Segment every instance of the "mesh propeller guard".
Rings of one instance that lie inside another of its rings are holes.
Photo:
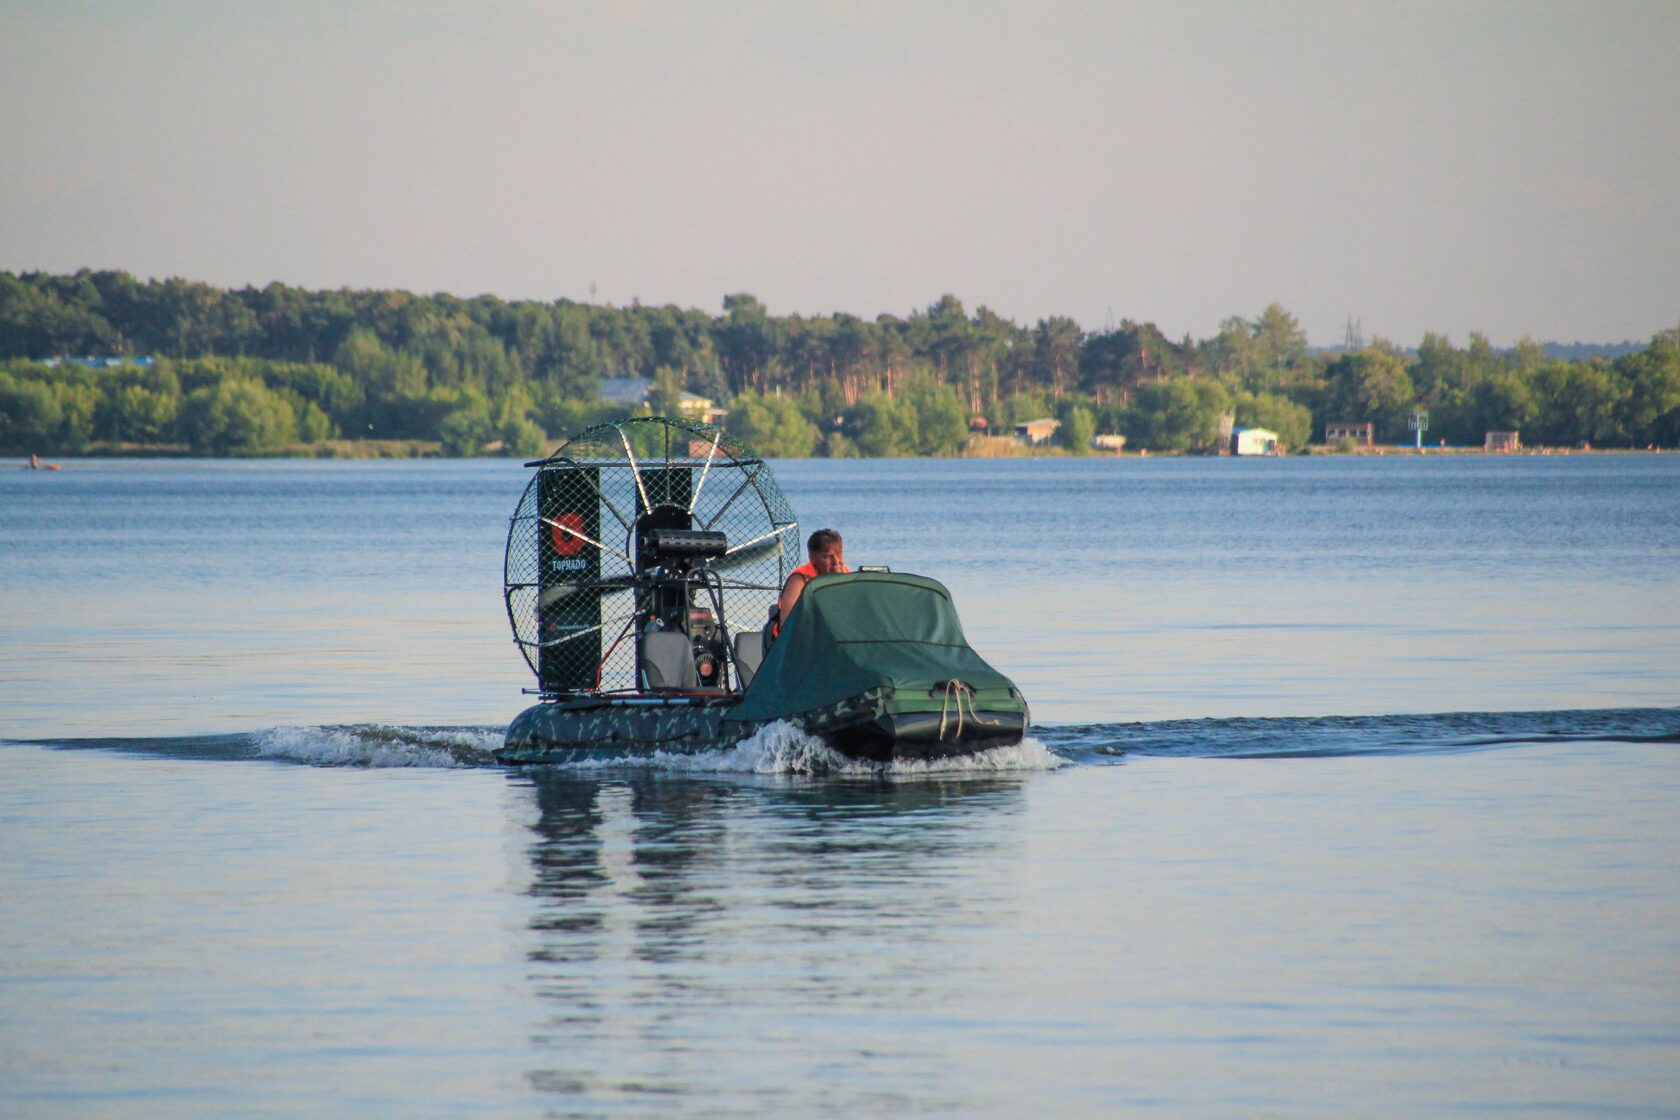
[[[536,468],[511,518],[504,561],[504,598],[515,641],[546,694],[638,691],[635,632],[650,584],[649,573],[638,570],[637,521],[652,512],[663,526],[687,518],[685,530],[724,533],[726,554],[703,562],[722,587],[723,623],[729,633],[760,628],[798,558],[797,521],[766,462],[716,427],[680,419],[641,416],[595,426],[574,437],[545,459],[527,465]]]

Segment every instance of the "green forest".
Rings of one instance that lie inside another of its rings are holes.
[[[624,413],[598,396],[603,378],[649,378],[651,409],[670,413],[685,390],[728,408],[727,430],[764,454],[778,457],[956,455],[977,451],[970,422],[982,416],[993,433],[1041,416],[1060,419],[1059,445],[1084,454],[1094,434],[1124,434],[1128,451],[1210,451],[1228,425],[1269,427],[1292,452],[1322,439],[1326,422],[1373,422],[1378,443],[1405,442],[1411,413],[1429,411],[1428,442],[1479,447],[1488,430],[1517,430],[1530,446],[1637,448],[1680,445],[1680,330],[1663,331],[1647,347],[1615,358],[1558,359],[1530,340],[1501,351],[1475,333],[1461,346],[1432,333],[1412,353],[1380,341],[1363,349],[1315,354],[1296,319],[1275,303],[1252,318],[1229,317],[1211,338],[1170,340],[1151,324],[1131,321],[1094,333],[1061,316],[1021,325],[948,295],[905,317],[773,315],[751,294],[728,295],[717,314],[671,306],[613,306],[369,290],[310,291],[277,284],[229,290],[179,279],[141,281],[123,271],[82,271],[72,275],[0,272],[0,453],[169,452],[224,456],[345,453],[345,441],[402,443],[448,455],[541,455],[578,427]],[[77,355],[133,360],[78,364]]]

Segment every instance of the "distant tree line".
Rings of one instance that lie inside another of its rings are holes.
[[[963,452],[976,416],[997,433],[1028,419],[1056,417],[1067,449],[1081,454],[1094,433],[1124,434],[1130,447],[1162,451],[1206,451],[1229,425],[1270,427],[1291,450],[1322,437],[1326,421],[1372,421],[1379,441],[1402,441],[1412,411],[1430,411],[1429,440],[1478,445],[1487,429],[1520,429],[1526,443],[1617,447],[1680,444],[1680,331],[1660,333],[1648,347],[1613,358],[1558,359],[1532,341],[1498,352],[1479,334],[1460,348],[1431,333],[1412,355],[1386,343],[1342,353],[1311,353],[1297,320],[1275,303],[1253,318],[1230,317],[1210,339],[1168,339],[1152,324],[1129,321],[1094,333],[1061,316],[1022,326],[982,308],[970,313],[950,294],[910,316],[774,316],[751,294],[727,295],[720,315],[669,306],[609,306],[357,290],[309,291],[277,284],[229,291],[183,280],[141,281],[125,273],[84,271],[71,275],[0,272],[0,453],[76,453],[98,445],[176,445],[204,454],[249,455],[349,438],[436,441],[450,454],[539,454],[572,429],[622,411],[598,398],[603,377],[651,379],[655,408],[668,410],[685,390],[729,408],[728,430],[770,455],[943,455]],[[96,368],[42,360],[73,355],[145,356],[151,362]]]

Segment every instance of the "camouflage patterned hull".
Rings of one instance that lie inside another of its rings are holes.
[[[730,719],[739,697],[620,698],[592,697],[539,703],[525,710],[510,724],[497,760],[507,764],[563,764],[590,761],[628,760],[658,753],[694,753],[728,748],[753,735],[769,721]],[[928,760],[960,756],[1021,742],[1029,726],[1024,704],[1018,709],[968,712],[906,711],[891,696],[874,689],[837,704],[791,716],[788,721],[817,736],[846,757],[884,763],[899,759]]]
[[[508,727],[503,747],[497,753],[498,761],[511,764],[548,764],[636,757],[658,752],[689,753],[717,749],[737,741],[724,730],[722,715],[734,703],[734,696],[708,700],[591,697],[538,703],[520,713]]]

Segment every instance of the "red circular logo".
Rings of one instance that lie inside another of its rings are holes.
[[[582,550],[586,542],[580,535],[585,527],[582,515],[574,512],[566,512],[557,515],[550,526],[551,540],[555,552],[562,556],[574,555]]]

